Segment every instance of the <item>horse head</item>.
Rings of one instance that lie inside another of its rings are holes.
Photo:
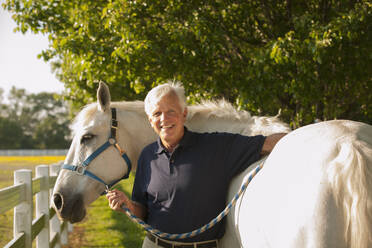
[[[127,177],[130,171],[131,165],[128,157],[121,147],[125,139],[125,134],[117,134],[117,130],[118,122],[116,118],[116,109],[111,107],[111,99],[109,89],[104,83],[100,83],[97,93],[97,103],[87,105],[77,116],[74,123],[74,136],[63,166],[59,174],[53,191],[52,200],[52,205],[59,217],[72,223],[81,221],[86,216],[86,206],[93,202],[104,192],[115,183],[122,179]]]

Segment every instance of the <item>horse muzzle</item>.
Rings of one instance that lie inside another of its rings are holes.
[[[74,223],[79,222],[83,220],[86,214],[86,211],[83,198],[81,194],[77,194],[69,198],[68,198],[63,194],[59,192],[55,192],[52,197],[52,206],[61,220],[68,221],[71,223]]]

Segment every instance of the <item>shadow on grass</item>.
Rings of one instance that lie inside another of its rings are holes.
[[[111,225],[111,228],[123,234],[121,238],[121,242],[123,247],[136,248],[142,248],[142,243],[146,233],[142,227],[135,223],[130,220],[125,214],[120,212],[112,211],[111,214],[112,218],[114,221],[113,225]],[[122,183],[115,186],[115,188],[126,193],[130,198],[131,187],[129,190],[127,183],[125,188]],[[129,187],[133,186],[129,182]]]

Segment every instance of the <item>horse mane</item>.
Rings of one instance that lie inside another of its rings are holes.
[[[202,101],[201,104],[188,106],[189,110],[188,114],[187,119],[190,120],[197,115],[202,115],[206,118],[210,118],[214,117],[232,120],[244,120],[246,121],[251,119],[250,113],[246,111],[239,111],[230,103],[223,99],[218,101]]]
[[[217,119],[221,121],[226,121],[243,124],[246,130],[241,131],[241,128],[236,130],[229,129],[225,131],[238,132],[247,135],[254,135],[259,134],[268,135],[277,132],[289,132],[290,130],[289,126],[285,123],[279,120],[278,116],[252,116],[248,111],[236,109],[233,105],[225,100],[221,100],[217,101],[202,101],[200,104],[188,106],[188,112],[187,121],[191,122],[201,118],[205,120]],[[87,125],[94,117],[97,111],[97,103],[92,103],[85,106],[78,114],[75,118],[72,126],[74,131],[79,130],[83,126]],[[143,101],[124,101],[120,102],[112,102],[110,106],[118,109],[136,113],[142,115],[146,118]]]
[[[76,116],[73,121],[72,128],[73,131],[79,130],[80,127],[86,125],[93,119],[97,112],[97,103],[91,103],[86,105],[81,109],[81,110]],[[139,113],[143,112],[143,114],[145,114],[144,109],[144,105],[142,101],[138,101],[126,102],[122,101],[124,102],[111,102],[110,106],[113,107],[120,109],[124,109],[128,111],[131,111]]]
[[[228,102],[224,100],[217,101],[202,101],[201,104],[193,105],[187,105],[189,111],[188,113],[187,120],[192,119],[196,115],[202,115],[206,118],[210,118],[214,117],[232,120],[239,120],[246,121],[252,118],[251,117],[250,113],[246,111],[240,111],[236,109],[233,105]],[[133,111],[139,113],[144,113],[144,101],[136,101],[128,102],[122,101],[124,102],[113,102],[111,105],[120,109],[124,109],[128,111]]]
[[[77,130],[81,130],[81,127],[87,125],[88,122],[93,119],[94,116],[97,111],[97,104],[95,103],[92,103],[85,105],[74,118],[71,126],[75,136]]]
[[[247,135],[259,135],[257,134],[268,135],[280,132],[290,132],[291,130],[288,124],[282,122],[279,118],[279,114],[275,116],[252,116],[248,111],[236,109],[233,105],[225,100],[221,100],[217,101],[202,101],[202,103],[198,105],[193,105],[187,108],[189,109],[187,119],[188,122],[194,122],[198,119],[217,119],[221,122],[231,122],[225,125],[224,130],[218,130],[221,131],[225,131]]]
[[[111,107],[115,107],[119,109],[122,109],[127,111],[136,112],[140,114],[145,114],[144,107],[144,102],[142,101],[123,101],[119,102],[113,102],[111,103]]]

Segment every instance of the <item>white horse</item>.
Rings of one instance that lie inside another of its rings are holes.
[[[264,168],[259,172],[227,218],[226,232],[219,246],[225,248],[246,247],[286,248],[308,247],[367,248],[372,246],[372,126],[352,121],[330,121],[311,125],[295,130],[283,138],[276,146],[265,162]],[[111,102],[107,85],[101,84],[97,92],[98,103],[87,105],[77,116],[74,125],[74,137],[65,161],[68,165],[79,165],[106,142],[111,132],[111,108],[117,108],[117,144],[124,149],[136,168],[136,162],[143,147],[156,139],[156,135],[151,128],[144,111],[143,102]],[[248,112],[236,110],[226,102],[218,102],[189,107],[189,113],[186,125],[190,130],[202,132],[221,131],[251,135],[261,134],[266,135],[278,132],[289,132],[290,128],[275,117],[252,117]],[[60,218],[74,222],[81,221],[85,215],[85,208],[100,196],[101,192],[105,189],[104,184],[79,172],[62,169],[58,177],[53,194],[53,205]],[[128,166],[114,146],[110,146],[92,160],[86,170],[108,183],[118,180],[128,173]],[[228,200],[236,193],[254,165],[233,180],[230,186]]]

